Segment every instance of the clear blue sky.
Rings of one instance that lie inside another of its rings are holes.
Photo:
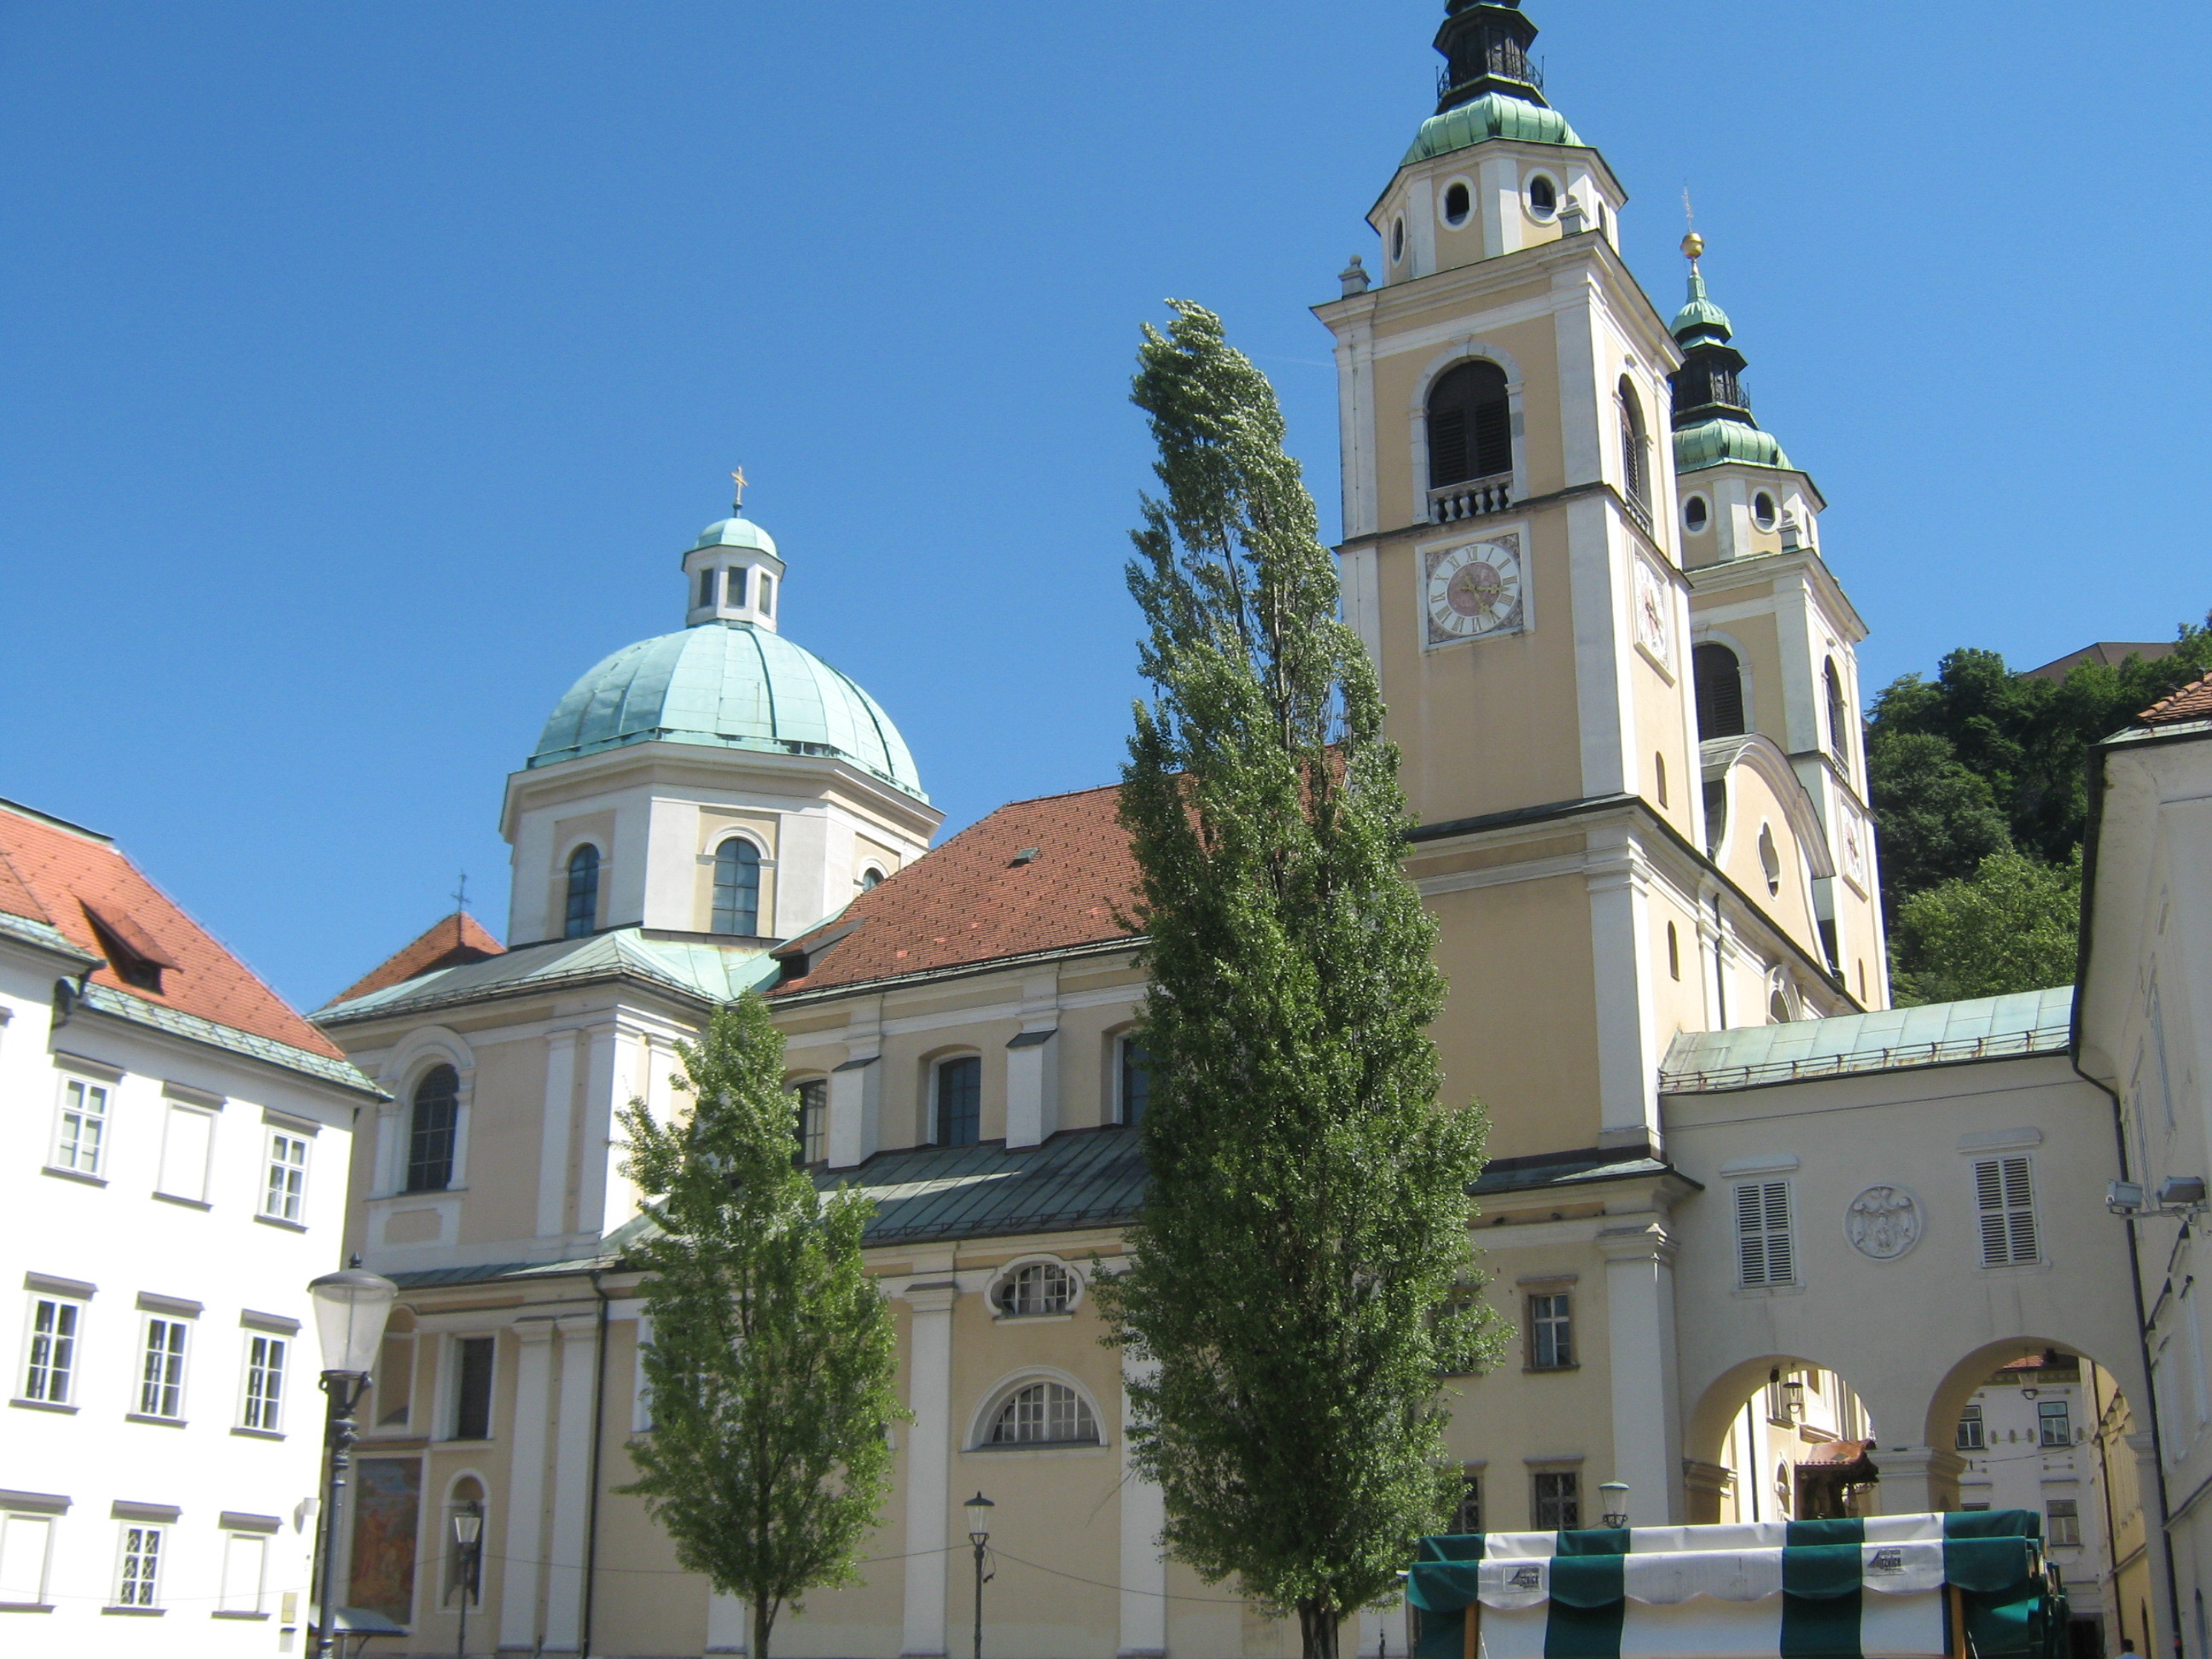
[[[495,930],[505,922],[500,793],[563,688],[608,651],[681,624],[680,550],[726,505],[725,472],[740,459],[791,566],[785,631],[868,685],[902,727],[951,830],[1006,799],[1110,781],[1127,723],[1135,620],[1119,574],[1149,456],[1125,389],[1138,325],[1172,295],[1209,303],[1277,383],[1327,525],[1335,522],[1335,422],[1325,331],[1306,313],[1371,236],[1361,220],[1431,101],[1437,0],[770,4],[721,0],[313,5],[12,0],[0,9],[0,325],[9,395],[0,410],[0,793],[111,832],[191,911],[296,1001],[313,1006],[441,914],[459,870]],[[1631,262],[1668,311],[1680,292],[1680,191],[1693,188],[1715,295],[1736,319],[1759,416],[1827,493],[1826,550],[1870,625],[1869,685],[1974,642],[2029,665],[2095,638],[2161,638],[2212,605],[2204,524],[2208,12],[2179,3],[2027,4],[1530,3],[1555,101],[1636,193],[1623,227]]]

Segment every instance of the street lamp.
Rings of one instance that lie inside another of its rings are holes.
[[[453,1526],[460,1564],[461,1600],[457,1654],[465,1659],[466,1645],[466,1625],[470,1603],[477,1589],[483,1507],[479,1500],[471,1498],[453,1516]]]
[[[1627,1484],[1616,1480],[1601,1483],[1599,1489],[1603,1503],[1603,1523],[1609,1528],[1626,1528],[1629,1522],[1627,1498],[1630,1489]]]
[[[1802,1376],[1794,1374],[1783,1383],[1786,1413],[1793,1420],[1802,1422],[1804,1416],[1805,1382]]]
[[[975,1586],[974,1659],[981,1659],[982,1616],[981,1590],[991,1577],[985,1571],[986,1553],[990,1534],[988,1530],[988,1513],[995,1505],[979,1492],[963,1505],[969,1522],[969,1537],[974,1550]]]
[[[339,1510],[356,1427],[353,1416],[377,1357],[397,1285],[388,1279],[355,1268],[319,1277],[307,1287],[313,1301],[323,1363],[320,1383],[328,1399],[325,1429],[326,1474],[322,1518],[321,1595],[315,1652],[319,1659],[330,1659],[334,1651]]]

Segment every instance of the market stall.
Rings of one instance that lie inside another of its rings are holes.
[[[1893,1516],[1825,1521],[1426,1537],[1409,1575],[1408,1596],[1418,1619],[1417,1659],[2065,1659],[2067,1618],[2062,1584],[2041,1552],[2039,1516],[2016,1510]]]

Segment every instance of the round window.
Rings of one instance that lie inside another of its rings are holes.
[[[1394,222],[1391,238],[1391,257],[1393,263],[1401,262],[1405,254],[1406,233],[1404,222],[1401,217]]]
[[[1707,529],[1710,520],[1710,512],[1707,501],[1703,496],[1692,495],[1686,499],[1683,507],[1684,525],[1690,533],[1702,533]]]
[[[1547,177],[1539,174],[1530,177],[1527,189],[1528,207],[1533,216],[1540,219],[1549,219],[1556,214],[1558,203],[1556,185]]]
[[[1753,506],[1753,516],[1758,526],[1763,530],[1771,530],[1775,526],[1778,518],[1778,512],[1774,498],[1768,492],[1761,491],[1755,495]]]
[[[1465,224],[1471,213],[1471,196],[1468,185],[1462,181],[1454,181],[1448,189],[1443,198],[1443,217],[1449,225],[1455,227]]]

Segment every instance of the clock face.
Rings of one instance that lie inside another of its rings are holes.
[[[1429,643],[1437,644],[1519,629],[1524,619],[1524,574],[1518,535],[1428,553],[1425,597]]]

